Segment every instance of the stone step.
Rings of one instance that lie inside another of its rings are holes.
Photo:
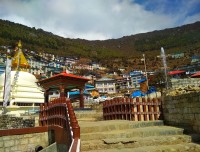
[[[115,138],[113,139],[122,138],[140,137],[157,136],[161,136],[174,135],[178,135],[183,134],[183,129],[179,128],[172,127],[166,126],[151,126],[153,127],[136,128],[132,129],[116,130],[105,131],[105,130],[101,132],[83,133],[81,131],[81,137],[80,137],[82,141],[91,140],[97,140],[109,138]]]
[[[200,145],[192,143],[185,143],[183,144],[167,145],[148,146],[144,146],[136,148],[119,148],[105,149],[107,150],[103,149],[99,150],[98,149],[94,150],[90,150],[86,152],[200,152]]]
[[[187,135],[191,136],[192,142],[200,144],[200,134],[192,133],[193,134],[189,134]]]
[[[144,146],[148,146],[167,145],[171,145],[176,144],[187,143],[191,142],[191,137],[186,135],[174,135],[172,136],[158,136],[142,137],[123,138],[119,138],[115,139],[114,138],[110,139],[94,140],[85,141],[81,141],[81,151],[90,151],[100,149],[104,150],[108,149],[117,148],[135,148]]]
[[[92,118],[97,121],[103,120],[103,113],[101,112],[92,111],[88,111],[82,112],[84,111],[78,111],[80,112],[75,112],[76,118],[81,121],[82,120],[87,120],[87,118],[89,122],[91,118]]]
[[[129,129],[138,128],[154,126],[164,126],[163,121],[160,120],[156,121],[141,121],[135,122],[137,121],[118,120],[111,120],[109,121],[101,121],[95,122],[87,121],[81,122],[83,121],[79,121],[79,123],[81,130],[81,134],[85,133],[102,132],[108,131],[119,130]]]
[[[100,121],[96,119],[98,118],[78,118],[77,121],[78,119],[78,123],[82,121],[86,121],[84,122],[91,121],[89,122]]]
[[[85,114],[83,113],[88,114],[96,114],[98,112],[95,110],[75,110],[74,112],[77,114]]]

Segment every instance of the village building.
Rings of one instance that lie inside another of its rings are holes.
[[[103,78],[96,80],[95,81],[95,88],[100,92],[98,93],[107,94],[105,93],[109,94],[113,94],[116,93],[116,80],[114,79],[103,77]]]
[[[191,63],[193,63],[200,62],[200,56],[194,56],[196,55],[192,56]]]
[[[139,82],[144,76],[142,71],[132,71],[131,73],[130,71],[130,75],[131,83],[133,88],[139,88],[140,86]]]
[[[184,57],[184,53],[182,52],[177,52],[179,53],[175,53],[171,54],[171,57],[174,59],[176,59]]]

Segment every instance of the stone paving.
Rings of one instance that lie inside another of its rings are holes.
[[[200,152],[200,145],[198,144],[192,143],[192,139],[191,136],[183,134],[184,129],[168,126],[164,126],[163,121],[159,120],[160,121],[138,122],[122,120],[102,121],[102,113],[93,111],[89,112],[76,112],[77,117],[81,128],[81,151],[84,152]]]

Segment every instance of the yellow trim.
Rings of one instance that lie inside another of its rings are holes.
[[[17,70],[18,64],[19,66],[20,67],[18,68],[23,69],[23,71],[27,71],[25,70],[31,67],[30,66],[23,53],[20,47],[22,46],[21,43],[21,41],[18,42],[18,47],[16,52],[13,58],[12,63],[12,68],[15,70]]]
[[[22,48],[21,40],[19,40],[18,44],[18,48]]]

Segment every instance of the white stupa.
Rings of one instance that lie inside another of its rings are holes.
[[[27,72],[29,67],[30,67],[21,49],[21,42],[19,42],[18,45],[16,52],[12,61],[11,81],[10,101],[9,105],[5,108],[9,111],[13,111],[18,110],[25,111],[33,109],[38,109],[39,105],[44,102],[44,93],[43,93],[41,88],[36,84],[37,80],[35,76],[31,73]],[[2,102],[3,104],[4,87],[5,73],[3,73],[0,77],[0,104],[3,105]]]

